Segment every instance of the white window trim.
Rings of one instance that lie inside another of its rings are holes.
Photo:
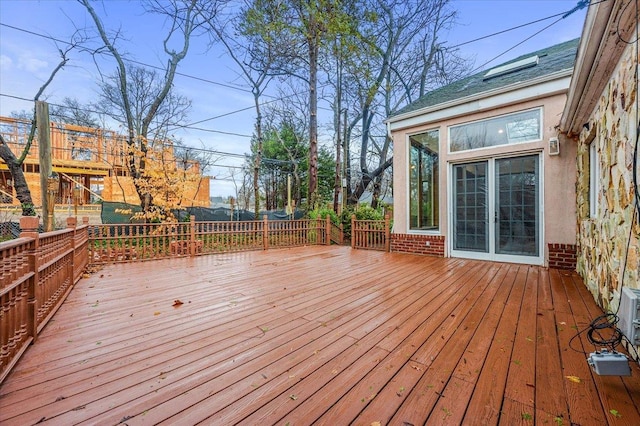
[[[484,150],[489,150],[507,146],[516,146],[522,144],[535,143],[543,140],[544,121],[543,106],[538,107],[517,111],[509,113],[491,116],[476,120],[451,125],[447,127],[447,140],[446,147],[448,155],[456,155],[461,153],[480,152]],[[536,139],[505,144],[455,151],[451,151],[451,129],[457,127],[481,122],[497,118],[500,118],[536,110],[538,111],[540,122],[538,138]]]
[[[411,229],[411,221],[410,202],[411,194],[410,190],[411,182],[410,170],[411,158],[410,154],[411,148],[411,137],[417,135],[433,131],[438,131],[438,144],[440,151],[442,147],[442,130],[440,127],[436,127],[406,134],[406,144],[405,155],[407,168],[405,171],[407,178],[405,182],[406,210],[405,208],[406,234],[411,235],[419,235],[442,236],[442,218],[439,214],[440,219],[438,225],[438,229],[423,230],[417,229]],[[438,160],[439,168],[443,167],[442,156],[439,151]],[[438,201],[440,213],[442,211],[440,206],[442,199],[441,195]],[[440,188],[440,194],[442,194],[442,182],[439,182]]]
[[[600,201],[599,203],[600,181],[600,155],[597,144],[597,139],[594,139],[589,146],[589,204],[590,208],[589,213],[589,218],[597,218],[599,215]]]

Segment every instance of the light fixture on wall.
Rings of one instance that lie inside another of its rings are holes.
[[[549,139],[549,154],[550,156],[559,155],[560,151],[560,146],[558,137],[554,137]]]

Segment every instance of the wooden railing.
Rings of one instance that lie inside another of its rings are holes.
[[[173,224],[150,224],[100,225],[89,227],[89,262],[93,264],[128,262],[217,253],[267,249],[273,247],[289,247],[307,245],[329,244],[330,220],[267,220],[266,216],[262,221],[216,222],[196,222],[192,215],[190,222]]]
[[[37,340],[37,336],[63,302],[73,286],[80,278],[87,263],[87,224],[78,227],[75,217],[67,220],[68,229],[38,234],[38,217],[23,217],[20,222],[21,230],[20,238],[6,242],[0,243],[0,384],[29,345]]]
[[[338,225],[334,224],[335,223],[330,222],[330,241],[335,244],[340,245],[341,245],[345,244],[344,239],[344,231],[343,226],[342,224]]]
[[[351,219],[351,247],[355,249],[369,249],[390,252],[390,220],[387,215],[384,220],[357,220],[354,214]]]

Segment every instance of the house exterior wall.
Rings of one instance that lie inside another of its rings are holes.
[[[605,309],[617,310],[622,285],[640,289],[640,227],[639,220],[633,221],[633,155],[637,139],[638,95],[636,68],[638,61],[635,44],[629,44],[626,49],[600,97],[592,114],[580,135],[577,145],[577,230],[577,270],[599,304]],[[599,173],[600,190],[598,194],[599,209],[595,217],[590,217],[590,158],[589,151],[591,143],[595,143],[599,156]]]
[[[562,245],[562,251],[555,251],[552,259],[565,267],[574,268],[575,250],[575,200],[576,148],[575,143],[569,143],[560,135],[560,154],[556,156],[548,156],[548,142],[550,137],[558,137],[556,130],[566,99],[565,91],[543,98],[526,101],[434,122],[425,122],[421,124],[392,131],[394,146],[394,224],[392,240],[392,250],[413,252],[425,252],[424,248],[411,250],[411,241],[415,245],[416,235],[441,236],[445,241],[442,255],[448,256],[447,246],[449,219],[448,179],[450,164],[469,160],[529,153],[540,153],[542,157],[541,180],[541,187],[543,210],[542,220],[545,252],[544,259],[547,264],[549,259],[548,251],[557,245]],[[409,135],[436,129],[440,131],[439,156],[439,232],[409,230]],[[448,153],[448,130],[450,126],[533,108],[542,107],[543,111],[542,119],[543,133],[542,141],[505,145],[462,152]]]

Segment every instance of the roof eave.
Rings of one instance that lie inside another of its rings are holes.
[[[624,51],[626,44],[618,37],[619,33],[623,38],[630,35],[635,28],[635,14],[630,13],[624,14],[624,2],[620,0],[615,0],[592,5],[589,9],[586,17],[567,100],[560,122],[560,130],[571,136],[578,135],[593,112],[602,92],[608,82]]]
[[[573,68],[568,68],[536,78],[467,96],[402,114],[390,117],[384,121],[396,129],[408,126],[393,126],[394,123],[399,123],[416,117],[429,115],[436,112],[454,108],[465,104],[469,104],[477,101],[494,97],[541,85],[558,80],[567,79],[572,75]],[[565,92],[568,88],[568,82],[559,89],[557,88],[545,93],[535,95],[538,97],[549,96],[559,92]],[[494,108],[497,106],[493,105],[473,112],[478,112],[487,109]],[[450,118],[461,114],[453,114],[449,116],[438,117],[441,119]],[[532,99],[518,99],[518,102]],[[502,106],[509,105],[504,103]]]

